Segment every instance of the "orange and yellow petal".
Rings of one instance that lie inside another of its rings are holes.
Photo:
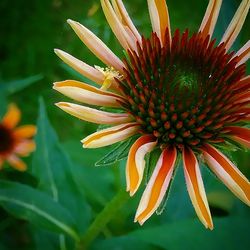
[[[229,159],[214,147],[206,143],[203,147],[203,155],[205,160],[211,169],[222,182],[240,199],[245,203],[250,206],[250,183],[247,179]]]
[[[109,107],[120,107],[120,102],[124,101],[122,97],[120,95],[112,93],[112,92],[105,91],[87,84],[78,81],[70,80],[65,80],[67,81],[58,82],[54,83],[53,89],[54,89],[68,97],[69,97],[77,101],[91,105],[95,105]]]
[[[225,127],[225,131],[226,129],[228,132],[228,137],[229,137],[233,140],[250,149],[250,129],[248,128],[233,126],[229,127]]]
[[[7,160],[7,161],[10,165],[11,166],[15,169],[19,171],[24,171],[28,168],[27,167],[26,163],[21,160],[20,158],[15,155],[12,155],[8,157]]]
[[[17,127],[13,132],[14,137],[18,139],[24,139],[33,137],[35,135],[37,130],[36,126],[32,125],[22,125],[24,126]]]
[[[140,126],[136,123],[127,123],[125,124],[119,125],[99,131],[96,132],[88,136],[80,142],[84,143],[83,144],[83,148],[97,148],[107,146],[124,140],[134,135],[139,132]]]
[[[234,16],[225,33],[222,38],[221,43],[224,43],[227,50],[229,50],[233,44],[241,30],[247,16],[249,9],[250,5],[250,1],[248,0],[243,0],[241,3]]]
[[[93,67],[85,63],[69,54],[59,49],[56,49],[54,50],[57,56],[65,63],[82,75],[86,77],[96,83],[101,84],[104,82],[105,78],[104,74],[99,71]]]
[[[143,194],[138,207],[135,218],[135,222],[138,221],[141,225],[154,213],[161,203],[164,197],[169,186],[170,181],[172,177],[173,172],[177,155],[177,151],[175,147],[171,146],[163,150],[160,156],[152,175]]]
[[[250,40],[235,54],[235,58],[237,55],[239,59],[239,61],[237,65],[238,66],[242,64],[247,62],[247,61],[250,57]]]
[[[153,30],[157,35],[160,39],[162,44],[164,43],[165,33],[167,28],[168,28],[169,36],[171,39],[171,34],[170,21],[169,17],[168,8],[165,0],[148,0],[148,5],[151,22]]]
[[[209,35],[211,39],[214,29],[217,21],[221,6],[222,2],[222,0],[210,0],[205,14],[199,30],[200,31],[202,36],[204,39]]]
[[[59,108],[73,116],[74,116],[82,120],[98,124],[111,124],[109,125],[121,124],[129,122],[133,119],[132,118],[129,114],[125,113],[112,113],[99,110],[80,105],[66,102],[61,102],[56,104]]]
[[[198,216],[201,221],[205,226],[206,228],[213,229],[213,224],[209,207],[204,187],[200,170],[197,159],[192,150],[186,147],[187,148],[184,148],[182,156],[183,156],[184,171],[187,187],[188,192],[193,205]]]
[[[79,23],[71,20],[68,20],[68,22],[72,28],[85,45],[91,50],[93,54],[94,54],[102,61],[107,65],[114,67],[117,71],[123,72],[124,64],[101,40],[88,29]]]
[[[21,156],[27,156],[32,152],[35,150],[36,146],[35,142],[32,140],[25,140],[23,141],[18,143],[15,148],[15,153]]]
[[[21,118],[21,113],[18,107],[14,104],[10,104],[8,107],[8,108],[7,112],[3,118],[1,123],[5,126],[10,129],[13,129],[19,122]]]
[[[119,18],[121,23],[130,30],[131,33],[135,38],[139,43],[141,40],[141,36],[136,28],[133,23],[122,1],[123,0],[112,0],[112,2],[115,12]]]
[[[135,39],[131,34],[127,28],[122,24],[114,10],[109,0],[101,0],[101,3],[103,11],[108,22],[113,32],[123,48],[126,50],[130,49],[136,51],[137,49],[136,45],[136,41]]]
[[[130,149],[126,166],[126,173],[127,191],[129,191],[131,196],[134,195],[137,190],[138,189],[143,178],[143,175],[146,162],[145,161],[145,155],[153,150],[157,143],[155,139],[152,135],[144,135],[137,139]]]

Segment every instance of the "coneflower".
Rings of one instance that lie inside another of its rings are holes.
[[[16,127],[19,122],[21,118],[21,112],[16,105],[10,104],[7,112],[4,116],[0,122],[0,168],[2,168],[5,161],[6,161],[14,168],[20,171],[25,171],[27,168],[26,163],[22,161],[19,157],[20,155],[21,157],[28,156],[35,148],[35,144],[32,138],[36,132],[36,127],[33,125],[24,125]]]
[[[117,108],[119,112],[112,113],[87,106],[70,103],[61,102],[56,105],[68,113],[83,120],[99,124],[107,124],[112,126],[90,135],[81,141],[84,148],[96,148],[105,146],[125,140],[135,135],[140,135],[130,148],[126,168],[127,191],[132,195],[137,191],[142,181],[146,164],[145,156],[156,148],[160,149],[161,153],[155,166],[150,166],[153,170],[142,197],[134,220],[142,224],[155,212],[163,200],[175,170],[177,156],[181,154],[188,193],[199,218],[206,227],[212,229],[213,225],[199,166],[199,162],[202,158],[208,166],[221,181],[240,199],[250,206],[250,183],[238,169],[218,148],[236,144],[248,148],[250,147],[250,129],[246,127],[250,117],[250,78],[246,74],[246,63],[250,54],[250,44],[249,40],[237,53],[229,51],[240,31],[248,12],[250,4],[250,0],[243,0],[219,43],[212,39],[213,32],[223,0],[210,0],[199,31],[190,35],[188,29],[182,33],[177,29],[172,36],[167,5],[164,0],[148,0],[148,5],[153,31],[149,39],[141,36],[132,22],[121,0],[100,0],[105,15],[110,26],[127,55],[122,61],[98,38],[89,30],[78,22],[68,20],[68,22],[79,37],[96,56],[107,65],[106,69],[91,66],[56,48],[55,53],[66,63],[86,77],[100,85],[100,89],[74,80],[70,80],[54,83],[54,89],[75,100],[88,105]]]

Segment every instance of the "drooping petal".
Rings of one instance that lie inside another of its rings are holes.
[[[124,26],[120,21],[115,12],[109,0],[101,0],[101,3],[103,11],[110,26],[113,32],[117,38],[123,48],[126,50],[130,49],[136,51],[137,49],[136,44],[136,40],[133,39],[133,37],[129,36]]]
[[[148,4],[149,12],[153,30],[157,35],[161,41],[162,45],[164,42],[165,34],[167,27],[168,29],[170,39],[171,37],[171,32],[169,16],[168,9],[167,5],[165,0],[148,0]]]
[[[112,124],[110,125],[121,124],[126,123],[131,121],[131,117],[127,114],[126,113],[122,114],[118,113],[112,113],[99,110],[80,105],[75,104],[66,102],[61,102],[56,104],[59,108],[73,116],[74,116],[82,120],[98,124]]]
[[[153,150],[156,144],[155,138],[151,135],[144,135],[137,139],[130,149],[126,166],[126,175],[127,187],[127,191],[129,191],[131,196],[134,195],[137,190],[138,189],[143,177],[144,170],[146,162],[145,162],[144,158],[146,154]]]
[[[27,156],[32,152],[35,150],[36,146],[35,142],[32,140],[26,140],[24,141],[23,141],[19,143],[18,144],[15,149],[15,153],[21,156]]]
[[[29,138],[33,137],[36,133],[37,129],[36,130],[36,126],[32,125],[23,125],[25,126],[21,126],[15,129],[13,133],[14,135],[14,137],[23,139],[28,138]]]
[[[227,50],[229,50],[233,44],[241,30],[242,27],[247,16],[250,5],[250,1],[248,0],[243,0],[240,5],[234,16],[227,29],[225,33],[222,38],[221,43],[224,43]]]
[[[241,127],[232,126],[230,127],[225,127],[225,129],[231,131],[228,134],[229,137],[235,141],[250,149],[250,130],[249,128],[245,128]]]
[[[193,205],[198,216],[201,221],[205,226],[206,228],[213,229],[213,224],[207,199],[204,187],[200,170],[197,159],[196,158],[192,150],[188,148],[184,148],[183,153],[184,172],[187,185],[188,192]]]
[[[82,41],[92,52],[94,54],[102,61],[107,65],[113,67],[120,72],[123,72],[124,64],[101,40],[88,29],[79,23],[71,20],[67,21],[78,36]]]
[[[217,176],[236,196],[248,205],[250,206],[250,183],[246,178],[230,160],[224,155],[215,148],[209,144],[205,144],[203,148],[203,154],[204,158],[209,166],[212,170]]]
[[[119,102],[123,102],[123,98],[117,94],[107,91],[105,91],[87,84],[78,81],[70,80],[65,80],[67,81],[58,82],[54,83],[53,89],[54,89],[67,96],[77,101],[88,104],[109,107],[120,107],[120,106]]]
[[[120,20],[120,21],[123,25],[127,26],[132,33],[133,35],[140,44],[141,38],[141,36],[136,28],[133,23],[122,1],[123,0],[112,0],[112,3],[114,7],[115,13],[116,11],[117,17],[119,14]]]
[[[14,128],[19,122],[21,117],[21,113],[17,106],[14,104],[10,104],[8,107],[7,113],[5,115],[2,120],[2,124],[10,129]]]
[[[15,155],[12,155],[7,158],[7,162],[14,168],[17,170],[21,171],[25,171],[27,168],[27,167],[26,163],[21,160],[20,158]]]
[[[143,194],[135,216],[135,222],[138,221],[142,225],[156,210],[160,204],[167,190],[172,176],[177,155],[177,151],[175,147],[171,146],[163,150],[162,154],[161,154],[151,177]]]
[[[217,21],[221,6],[222,2],[222,0],[210,0],[205,14],[199,30],[201,32],[202,36],[204,39],[209,35],[211,39],[214,29]]]
[[[53,50],[55,51],[56,55],[68,65],[75,70],[84,76],[93,81],[99,84],[101,84],[104,82],[105,78],[104,74],[103,74],[99,71],[93,67],[83,62],[69,54],[61,50],[57,49]]]
[[[250,40],[235,54],[235,58],[237,56],[239,57],[239,61],[237,65],[235,66],[238,66],[246,62],[250,57]]]
[[[105,129],[94,133],[85,138],[81,141],[83,143],[83,147],[86,148],[97,148],[107,146],[126,139],[132,136],[137,133],[140,127],[137,123],[126,123],[128,124],[124,124]]]

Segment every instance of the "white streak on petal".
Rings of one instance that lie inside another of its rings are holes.
[[[250,39],[235,55],[234,57],[238,56],[240,59],[240,60],[236,66],[239,66],[244,63],[248,61],[247,60],[250,58]]]
[[[135,223],[137,220],[141,226],[156,210],[160,204],[165,195],[172,177],[173,172],[177,153],[175,148],[171,149],[165,149],[160,156],[158,161],[155,167],[152,175],[143,194],[138,207],[135,217]],[[162,184],[160,187],[160,193],[157,194],[156,200],[154,204],[150,204],[150,201],[152,198],[154,203],[154,197],[152,197],[152,192],[154,187],[160,184],[156,182],[159,181],[158,179],[159,177],[161,181],[163,177],[164,179]],[[166,173],[161,173],[162,168],[166,169]],[[172,154],[170,155],[167,154]]]
[[[225,46],[227,50],[229,50],[233,44],[241,30],[242,27],[247,16],[250,5],[250,0],[243,0],[240,5],[234,16],[227,29],[225,33],[222,38],[221,42],[219,43],[225,43]]]
[[[116,94],[106,91],[104,91],[84,83],[72,80],[65,80],[67,81],[58,82],[54,83],[53,89],[54,89],[63,94],[77,101],[88,104],[109,107],[120,107],[120,105],[117,100],[122,101],[123,101],[122,97]]]
[[[139,179],[137,187],[135,189],[130,195],[133,195],[137,190],[143,178],[143,175],[146,163],[145,159],[144,159],[147,153],[151,152],[155,147],[157,143],[156,141],[154,142],[152,142],[145,144],[139,148],[137,152],[136,153],[135,158],[135,162],[139,176]]]
[[[123,71],[124,65],[120,59],[102,42],[99,38],[88,29],[86,27],[79,23],[71,20],[66,21],[68,22],[78,36],[87,47],[102,61],[107,65],[114,67],[114,68],[122,73]]]
[[[128,26],[131,31],[138,42],[141,42],[141,36],[136,28],[133,23],[122,1],[123,0],[112,0],[112,1],[116,14],[120,16],[120,20],[124,25]]]
[[[101,4],[103,9],[103,11],[110,26],[118,40],[124,49],[127,50],[129,49],[137,51],[136,42],[133,38],[134,37],[131,38],[124,27],[124,26],[120,21],[111,5],[109,0],[101,0]]]
[[[218,17],[222,2],[222,0],[210,0],[204,17],[199,30],[202,34],[205,39],[207,36],[208,35],[212,36]]]
[[[125,123],[131,121],[131,117],[127,114],[110,113],[91,108],[76,104],[64,102],[61,102],[56,104],[59,108],[68,113],[82,120],[98,124],[110,124],[112,125]]]
[[[203,152],[204,158],[212,170],[231,191],[240,199],[248,205],[250,206],[250,184],[248,180],[246,178],[238,169],[234,164],[221,153],[211,145],[207,145]],[[215,154],[220,156],[228,166],[230,166],[231,171],[230,172],[225,169],[220,163],[216,156],[211,155]],[[234,175],[239,181],[237,182],[232,176]],[[208,150],[214,150],[209,153]],[[215,153],[210,154],[214,151]],[[243,184],[244,186],[244,191],[243,188]]]
[[[198,216],[201,221],[205,226],[207,228],[213,229],[213,225],[209,207],[202,178],[199,165],[197,160],[194,154],[190,149],[186,148],[183,151],[184,172],[187,185],[188,192],[193,205]]]
[[[126,123],[128,124],[123,124],[99,131],[96,132],[90,135],[82,140],[83,146],[85,148],[97,148],[107,146],[126,139],[137,133],[140,127],[137,123]]]
[[[86,77],[95,82],[99,84],[102,84],[105,79],[104,74],[103,74],[99,71],[93,67],[83,62],[69,54],[61,50],[57,49],[54,50],[57,56],[61,59],[68,65],[81,74]]]

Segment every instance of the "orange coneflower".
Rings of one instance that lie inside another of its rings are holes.
[[[31,139],[34,135],[36,131],[36,127],[32,125],[25,125],[18,127],[15,126],[19,123],[21,117],[21,113],[17,106],[13,104],[8,106],[8,111],[0,122],[0,167],[1,169],[5,160],[14,168],[20,171],[25,171],[27,168],[26,164],[18,156],[24,157],[29,155],[35,148],[35,142]]]
[[[107,65],[106,70],[91,66],[56,48],[55,53],[66,63],[89,79],[101,85],[101,89],[77,81],[71,80],[54,83],[54,89],[69,97],[84,104],[116,108],[123,111],[113,113],[82,105],[63,102],[56,104],[63,110],[70,114],[83,120],[99,124],[108,124],[113,126],[97,132],[82,140],[84,148],[96,148],[106,146],[126,139],[136,134],[141,135],[131,147],[128,157],[126,168],[127,189],[131,196],[135,194],[143,178],[145,166],[145,155],[157,148],[161,150],[161,154],[155,166],[150,166],[153,170],[141,200],[134,220],[142,224],[156,211],[163,199],[169,186],[176,164],[177,156],[181,154],[188,193],[199,218],[206,227],[212,229],[213,224],[200,171],[199,161],[204,160],[208,166],[221,181],[240,199],[250,206],[250,183],[232,162],[221,152],[219,148],[235,144],[250,148],[250,129],[246,127],[250,117],[250,78],[246,74],[246,63],[250,54],[250,44],[249,40],[237,53],[229,51],[240,31],[247,15],[250,4],[250,0],[243,0],[219,43],[212,39],[213,32],[219,13],[222,0],[210,0],[204,17],[198,32],[190,35],[188,29],[182,33],[177,29],[172,35],[170,25],[168,10],[165,0],[147,0],[153,31],[149,39],[141,36],[132,22],[121,0],[100,0],[105,15],[110,26],[127,55],[122,61],[98,38],[89,30],[78,22],[68,20],[68,22],[79,37],[92,52]]]

